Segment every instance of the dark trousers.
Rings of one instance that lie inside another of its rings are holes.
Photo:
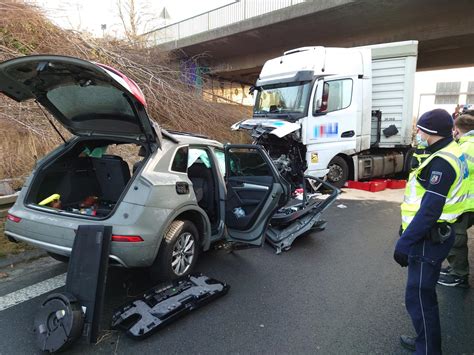
[[[416,340],[416,354],[441,354],[441,332],[438,305],[436,291],[436,285],[439,275],[442,262],[448,254],[454,241],[454,229],[449,239],[442,244],[434,244],[428,240],[424,240],[418,243],[413,246],[409,256],[408,277],[405,299],[406,307],[411,319],[417,335]]]
[[[447,257],[448,262],[452,269],[451,274],[464,277],[469,275],[468,246],[468,235],[467,231],[474,223],[474,212],[468,212],[463,214],[453,226],[456,234],[454,244],[452,248]]]

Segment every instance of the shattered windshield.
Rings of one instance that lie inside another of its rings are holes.
[[[304,113],[307,105],[311,89],[311,82],[298,82],[296,83],[289,83],[263,86],[257,95],[254,111],[254,114],[281,113]]]

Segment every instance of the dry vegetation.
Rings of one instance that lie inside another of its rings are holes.
[[[55,26],[36,8],[21,1],[0,0],[0,61],[22,55],[37,54],[55,54],[68,55],[106,64],[118,69],[136,81],[142,89],[147,99],[149,115],[163,127],[204,134],[221,141],[241,141],[242,137],[233,135],[229,128],[231,124],[250,115],[249,108],[233,104],[225,104],[202,100],[202,93],[183,83],[182,74],[167,56],[139,45],[110,39],[100,41],[85,37],[78,33],[63,30]],[[0,96],[0,179],[22,177],[29,172],[37,159],[49,151],[61,141],[36,105],[32,103],[19,104]]]

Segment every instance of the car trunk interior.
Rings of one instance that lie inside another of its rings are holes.
[[[135,172],[140,169],[146,159],[146,148],[124,142],[105,140],[87,140],[78,142],[64,154],[40,167],[31,186],[25,201],[27,204],[53,208],[59,210],[90,217],[103,218],[111,214]]]

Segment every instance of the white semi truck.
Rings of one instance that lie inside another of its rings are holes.
[[[255,142],[264,146],[284,176],[297,186],[302,174],[325,178],[339,188],[349,179],[360,180],[391,175],[407,171],[411,158],[414,133],[413,101],[418,41],[406,41],[361,47],[347,48],[304,47],[285,52],[283,56],[269,60],[265,63],[254,88],[255,102],[252,118],[234,124],[231,129],[248,130]]]

